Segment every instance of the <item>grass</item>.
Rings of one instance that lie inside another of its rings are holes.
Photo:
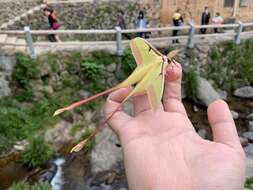
[[[19,183],[14,183],[11,185],[12,186],[7,189],[10,190],[52,190],[51,186],[49,185],[51,184],[45,183],[36,183],[33,185],[29,185],[28,183],[22,182],[17,182]]]
[[[39,166],[46,164],[46,163],[50,158],[52,156],[53,152],[48,144],[45,142],[43,137],[42,136],[36,137],[35,137],[31,139],[29,144],[26,147],[23,153],[22,159],[23,157],[23,163],[29,167],[33,168]]]

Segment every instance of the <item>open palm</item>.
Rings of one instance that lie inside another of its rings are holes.
[[[208,141],[203,139],[196,133],[181,101],[181,68],[179,64],[167,73],[163,103],[157,111],[153,112],[150,107],[146,95],[139,96],[134,98],[135,117],[131,117],[122,111],[118,111],[110,120],[110,124],[119,137],[122,144],[126,171],[130,190],[165,190],[169,189],[178,190],[239,190],[243,188],[245,167],[245,156],[238,137],[234,122],[227,105],[224,101],[218,100],[211,104],[208,109],[208,118],[213,130],[214,141]],[[105,109],[106,115],[110,115],[127,95],[131,89],[121,89],[109,95]]]

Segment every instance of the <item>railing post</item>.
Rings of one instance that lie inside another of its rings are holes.
[[[239,21],[238,23],[239,25],[237,33],[235,37],[235,42],[236,44],[240,44],[241,39],[240,38],[241,33],[243,29],[243,23]]]
[[[115,26],[116,32],[116,37],[117,43],[116,41],[117,51],[117,55],[119,56],[123,55],[123,51],[122,38],[122,32],[121,28],[117,26],[116,28]]]
[[[190,23],[189,36],[187,44],[188,49],[189,48],[193,48],[194,46],[194,41],[195,27],[193,23]]]
[[[36,55],[35,50],[33,45],[33,41],[31,31],[29,26],[25,26],[24,29],[26,41],[29,51],[31,58],[34,58],[32,59],[36,58]]]

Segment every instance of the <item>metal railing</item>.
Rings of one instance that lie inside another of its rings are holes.
[[[134,34],[146,32],[152,33],[153,32],[170,32],[174,30],[187,30],[188,33],[177,36],[171,36],[171,34],[166,37],[154,37],[147,39],[151,41],[162,40],[167,39],[165,40],[186,39],[187,41],[186,46],[189,48],[193,48],[196,39],[207,38],[220,37],[218,36],[227,37],[234,40],[236,44],[240,44],[241,37],[246,35],[249,36],[253,35],[253,28],[248,31],[243,31],[244,28],[253,26],[253,23],[245,23],[239,22],[235,24],[211,25],[196,25],[192,23],[189,25],[175,27],[175,26],[141,29],[122,29],[119,27],[115,27],[115,29],[103,30],[31,30],[29,26],[24,27],[23,31],[8,30],[2,31],[0,29],[0,34],[3,34],[19,36],[25,36],[26,42],[26,46],[28,47],[30,55],[33,57],[36,57],[36,51],[35,46],[40,47],[51,45],[57,45],[61,46],[68,45],[93,45],[111,45],[116,47],[117,55],[121,56],[123,52],[123,45],[129,42],[127,40],[123,40],[122,35],[127,34]],[[96,35],[103,34],[110,34],[115,35],[115,41],[93,41],[57,42],[33,42],[33,36],[40,36],[47,35],[51,34],[62,35],[65,34],[70,34],[74,35],[79,34],[92,34]],[[230,32],[215,33],[201,34],[197,34],[196,31],[202,28],[212,29],[217,28],[230,29]],[[7,45],[14,45],[18,46],[21,44],[15,43],[4,44]]]

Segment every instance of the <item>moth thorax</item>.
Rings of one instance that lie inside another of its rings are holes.
[[[162,56],[162,59],[164,63],[168,63],[168,59],[167,56]]]

